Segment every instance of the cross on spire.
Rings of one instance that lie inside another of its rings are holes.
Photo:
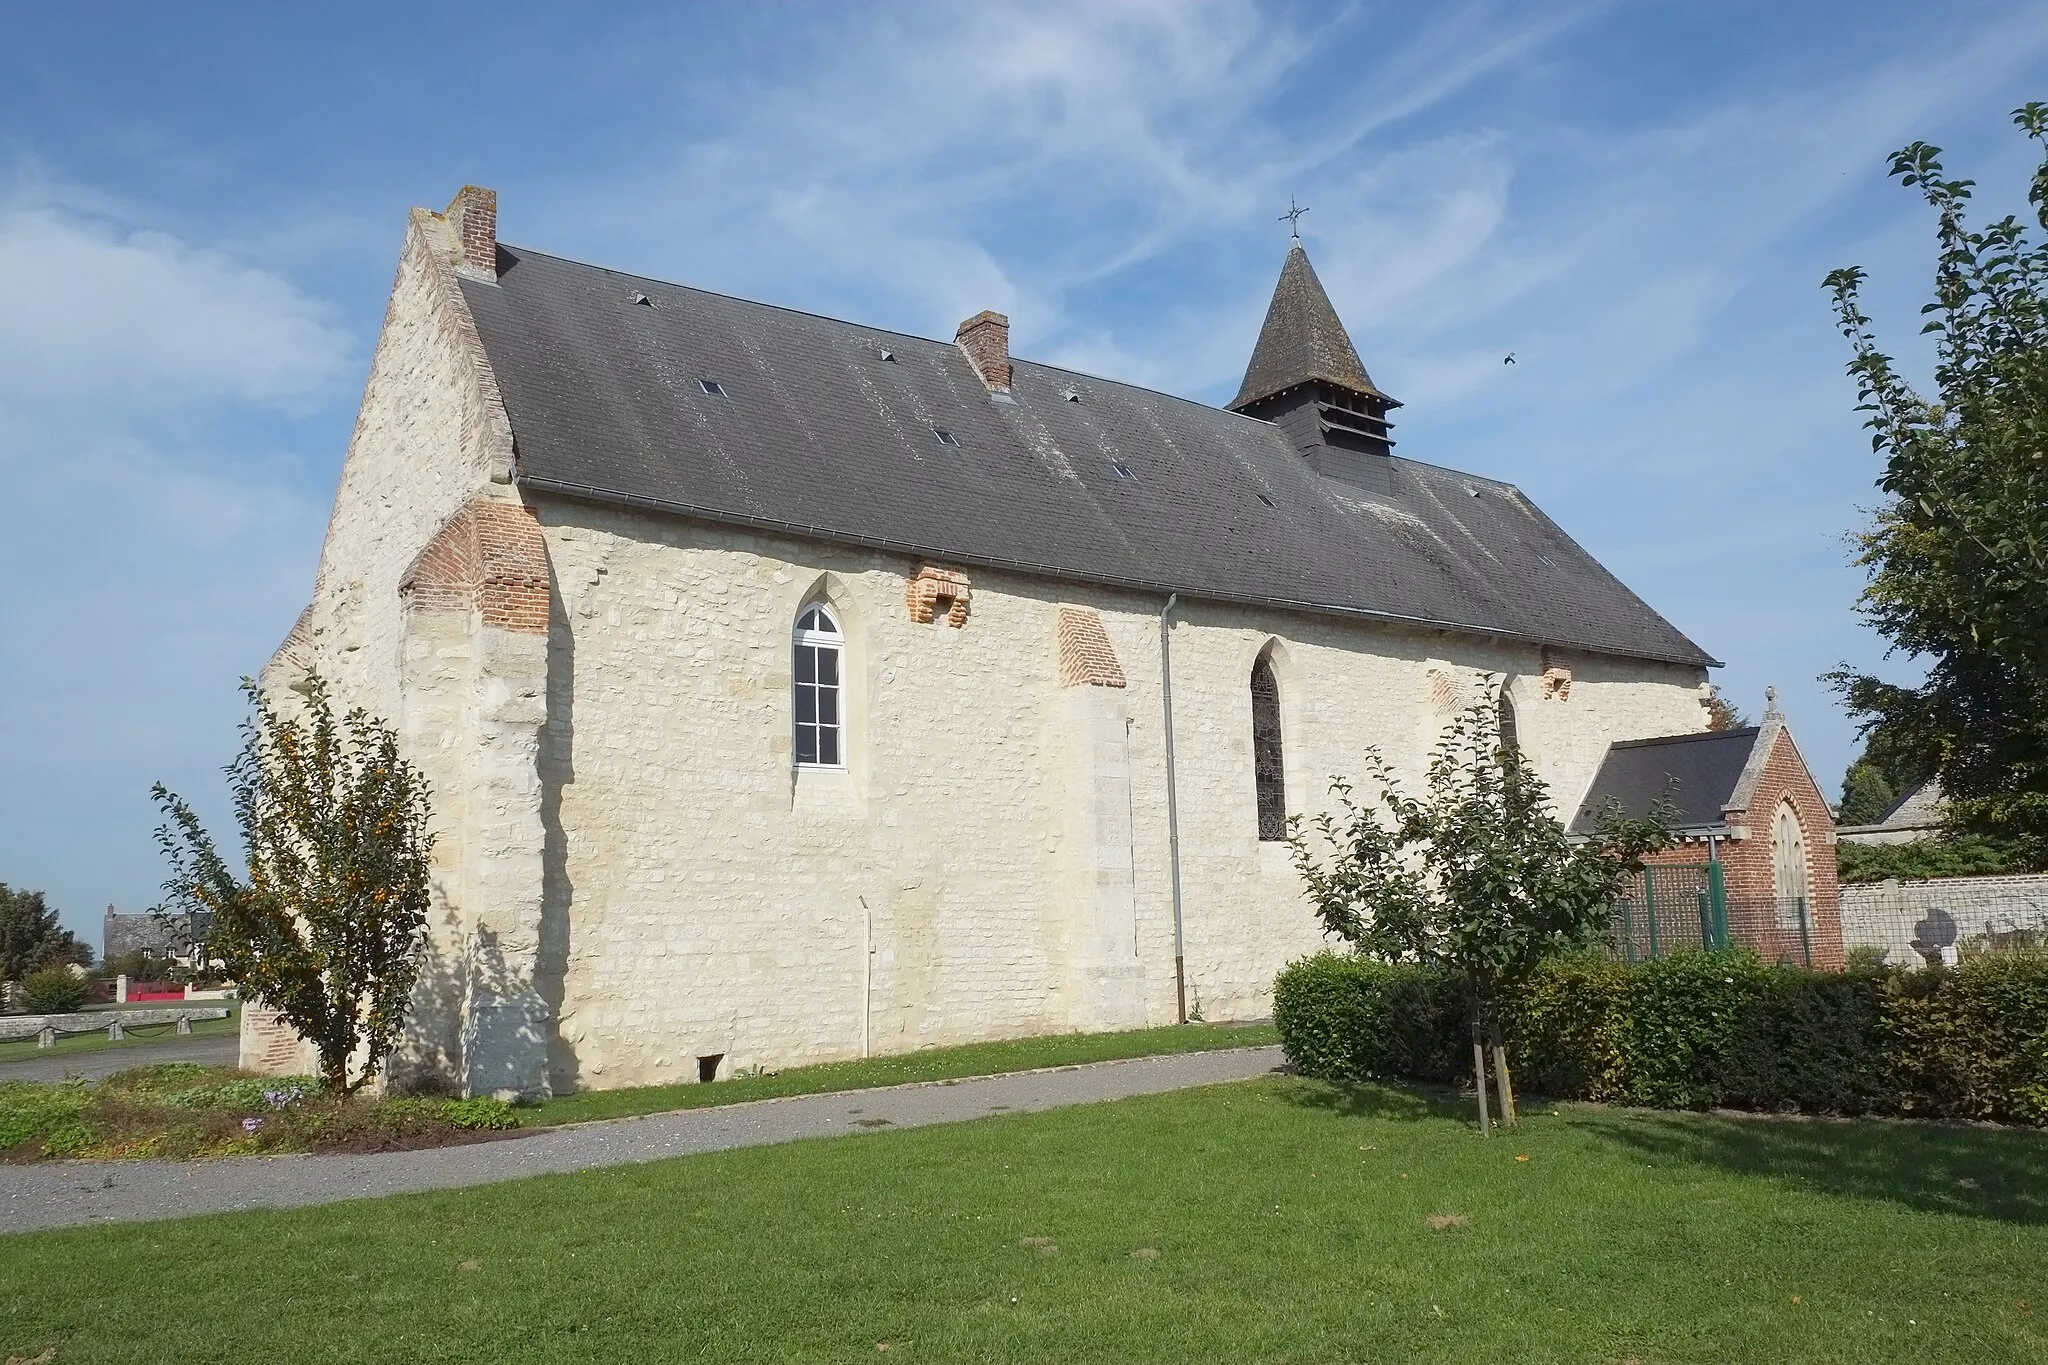
[[[1310,210],[1304,206],[1298,206],[1290,195],[1290,208],[1288,212],[1280,216],[1280,221],[1286,221],[1290,223],[1291,235],[1295,240],[1299,240],[1298,221],[1301,216]]]

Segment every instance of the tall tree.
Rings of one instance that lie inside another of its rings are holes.
[[[1384,756],[1369,748],[1362,767],[1376,796],[1362,803],[1342,778],[1331,783],[1337,809],[1291,823],[1291,853],[1323,928],[1373,958],[1431,966],[1464,981],[1470,990],[1476,1073],[1483,1120],[1486,1071],[1482,1037],[1491,1040],[1504,1115],[1512,1122],[1512,1102],[1497,1025],[1501,992],[1526,977],[1546,955],[1603,942],[1611,930],[1612,906],[1648,855],[1672,843],[1661,809],[1645,820],[1611,812],[1591,838],[1574,841],[1552,814],[1548,788],[1518,746],[1501,743],[1498,701],[1474,704],[1448,729],[1433,754],[1422,797],[1406,796]]]
[[[59,924],[58,912],[47,905],[44,891],[13,890],[0,882],[0,981],[19,981],[43,966],[72,964],[91,965],[93,949]]]
[[[1838,813],[1840,823],[1849,826],[1873,824],[1882,819],[1896,801],[1898,793],[1881,768],[1867,758],[1860,758],[1849,766],[1845,773]]]
[[[245,748],[227,771],[246,858],[246,879],[230,866],[187,803],[158,783],[152,793],[167,817],[156,837],[172,867],[160,915],[202,913],[211,917],[206,950],[251,999],[279,1011],[320,1052],[322,1080],[334,1091],[350,1094],[374,1077],[396,1045],[418,966],[418,952],[429,900],[428,788],[422,776],[399,754],[395,732],[360,709],[336,719],[323,681],[311,679],[303,718],[283,715],[248,681],[243,682],[255,715],[243,725]]]
[[[1858,299],[1865,272],[1852,266],[1827,276],[1875,449],[1886,458],[1874,523],[1856,538],[1869,579],[1858,609],[1897,649],[1927,663],[1926,681],[1911,687],[1842,668],[1828,675],[1872,737],[1881,733],[1901,764],[1940,773],[1952,827],[2008,841],[2029,866],[2048,866],[2048,247],[2012,216],[1977,230],[1965,218],[1974,182],[1946,177],[1938,149],[1918,141],[1895,154],[1890,173],[1921,192],[1937,215],[1935,299],[1923,308],[1936,350],[1932,398],[1907,383],[1878,344]],[[2014,122],[2048,148],[2048,105],[2036,102],[2015,111]],[[2040,225],[2048,230],[2048,156],[2044,158],[2028,193]]]

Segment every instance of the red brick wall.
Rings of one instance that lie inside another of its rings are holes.
[[[1804,765],[1788,733],[1779,732],[1746,811],[1729,815],[1730,822],[1747,826],[1749,837],[1729,844],[1722,857],[1730,902],[1769,900],[1774,894],[1771,830],[1782,801],[1790,800],[1803,832],[1808,873],[1808,905],[1814,966],[1838,970],[1844,965],[1833,821],[1825,800]],[[1759,943],[1759,949],[1772,959],[1786,952],[1797,958],[1800,946],[1796,929],[1776,936],[1785,942]]]
[[[478,610],[485,625],[526,633],[547,634],[550,605],[550,574],[544,538],[530,509],[521,505],[478,499],[466,504],[442,526],[404,575],[399,589],[411,607],[432,610]]]
[[[1731,939],[1754,948],[1767,960],[1801,960],[1806,953],[1798,928],[1780,927],[1770,906],[1775,896],[1771,831],[1781,802],[1790,799],[1804,836],[1808,870],[1808,929],[1814,966],[1835,970],[1845,965],[1832,815],[1787,733],[1778,733],[1746,811],[1729,811],[1729,824],[1747,828],[1746,838],[1721,841],[1717,847],[1729,905]],[[1699,865],[1708,861],[1705,842],[1690,842],[1646,860],[1653,865]]]

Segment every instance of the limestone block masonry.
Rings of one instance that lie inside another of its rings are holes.
[[[562,969],[552,1082],[559,1089],[693,1077],[699,1058],[772,1066],[1045,1031],[1172,1020],[1174,1008],[1156,601],[1114,591],[980,570],[965,626],[911,619],[901,605],[917,561],[545,497],[534,502],[558,585],[541,768],[548,843],[545,920]],[[1540,697],[1540,651],[1440,634],[1194,603],[1176,617],[1174,659],[1190,997],[1210,1019],[1264,1014],[1276,970],[1321,942],[1282,847],[1258,842],[1249,685],[1252,660],[1270,644],[1282,696],[1290,810],[1318,809],[1329,775],[1355,772],[1366,745],[1377,745],[1417,782],[1445,717],[1433,685],[1439,676],[1505,675],[1527,688],[1521,734],[1564,805],[1576,802],[1611,739],[1699,728],[1697,669],[1580,657],[1569,697]],[[827,601],[846,635],[848,761],[843,773],[790,767],[790,630],[802,608]]]
[[[415,212],[334,506],[312,602],[261,679],[281,704],[317,669],[342,703],[389,719],[432,784],[436,842],[432,922],[395,1079],[481,1093],[529,1093],[649,1083],[1023,1034],[1171,1022],[1175,1006],[1160,676],[1160,600],[1120,590],[954,566],[536,493],[518,486],[510,426],[455,278],[493,281],[495,202],[467,189],[444,214]],[[1519,738],[1565,811],[1575,809],[1610,741],[1700,729],[1703,671],[1355,619],[1187,601],[1173,616],[1174,700],[1189,1006],[1211,1019],[1265,1015],[1276,971],[1322,942],[1282,845],[1258,840],[1250,671],[1263,650],[1279,687],[1288,811],[1320,810],[1332,775],[1356,775],[1369,745],[1418,785],[1441,728],[1463,702],[1503,683],[1516,704]],[[829,603],[844,634],[845,765],[801,770],[792,764],[792,625],[815,602]],[[308,1050],[268,1011],[245,1011],[244,1065],[304,1070]],[[995,382],[999,319],[984,319],[980,359]]]

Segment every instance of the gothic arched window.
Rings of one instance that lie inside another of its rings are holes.
[[[1799,924],[1799,900],[1808,896],[1808,867],[1802,829],[1792,803],[1787,801],[1780,805],[1773,822],[1771,840],[1774,897],[1777,902],[1780,923],[1790,927]]]
[[[1519,752],[1520,748],[1515,707],[1505,685],[1499,694],[1498,707],[1499,729],[1499,743],[1501,747],[1515,750]]]
[[[1258,836],[1261,841],[1281,841],[1287,838],[1283,752],[1278,684],[1267,656],[1262,653],[1253,664],[1250,683]]]
[[[816,604],[803,610],[795,627],[792,688],[795,764],[800,767],[842,767],[845,762],[843,663],[844,638],[828,608]]]

